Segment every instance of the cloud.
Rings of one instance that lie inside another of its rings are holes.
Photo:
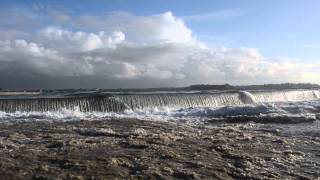
[[[143,87],[176,86],[187,85],[193,83],[222,83],[245,84],[287,82],[319,82],[320,74],[317,70],[320,66],[315,64],[294,62],[287,58],[266,58],[255,48],[221,48],[211,49],[194,37],[191,30],[185,24],[183,20],[175,16],[170,12],[148,16],[136,16],[122,11],[101,16],[70,16],[63,22],[64,27],[53,24],[47,24],[34,33],[27,31],[18,39],[1,37],[0,44],[0,80],[3,87],[22,88],[67,88],[84,87],[89,88],[96,87],[107,88],[122,87]]]
[[[74,32],[53,27],[49,27],[41,31],[41,36],[42,34],[41,41],[45,43],[51,48],[57,49],[60,51],[67,51],[71,52],[80,51],[89,51],[100,48],[111,48],[125,40],[125,34],[119,31],[114,31],[108,35],[103,31],[96,33],[88,33],[80,31]]]

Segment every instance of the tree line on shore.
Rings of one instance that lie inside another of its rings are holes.
[[[31,90],[20,90],[20,92],[50,92],[54,91],[65,92],[92,91],[97,91],[120,92],[133,92],[156,91],[188,91],[193,90],[197,91],[218,90],[270,90],[293,89],[311,89],[320,88],[320,85],[316,84],[304,83],[283,83],[281,84],[274,84],[252,85],[239,85],[221,84],[217,85],[209,84],[196,84],[184,87],[170,87],[150,88],[146,88],[142,89],[138,88],[126,88],[104,89],[96,89],[98,88],[90,89],[85,89],[81,88],[77,89],[51,89]],[[0,89],[1,92],[16,92],[16,90],[9,90],[1,88]]]

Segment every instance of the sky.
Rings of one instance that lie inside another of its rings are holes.
[[[320,83],[320,22],[320,1],[316,0],[243,0],[239,1],[229,0],[220,1],[216,0],[111,0],[51,0],[0,0],[0,87],[7,89],[73,88],[127,88],[168,87],[184,86],[192,84],[222,84],[227,83],[236,85],[293,82]]]

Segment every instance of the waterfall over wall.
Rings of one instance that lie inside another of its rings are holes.
[[[267,102],[279,102],[294,101],[317,100],[320,96],[320,92],[317,90],[289,90],[285,91],[262,91],[256,92],[240,91],[236,93],[220,93],[212,94],[214,93],[200,94],[153,94],[145,95],[147,94],[139,95],[117,95],[117,98],[128,107],[133,110],[140,109],[158,107],[186,108],[191,107],[208,107],[229,106],[245,104],[249,104]]]
[[[41,97],[26,98],[15,98],[8,99],[4,98],[0,99],[0,111],[9,112],[24,111],[28,112],[33,111],[45,112],[46,111],[57,111],[65,109],[72,110],[78,110],[82,112],[91,112],[95,111],[100,112],[120,112],[126,109],[137,110],[162,107],[178,108],[201,107],[231,106],[267,102],[295,101],[320,100],[320,90],[288,90],[286,91],[258,91],[250,92],[246,91],[232,92],[208,93],[171,93],[150,94],[104,95],[94,95],[52,98],[54,97],[40,98]]]
[[[220,94],[162,94],[140,95],[117,95],[117,99],[118,98],[132,110],[148,108],[157,107],[170,107],[176,108],[199,107],[212,107],[232,105],[239,105],[243,103],[239,97],[239,93],[222,93]]]
[[[42,98],[10,99],[0,99],[0,111],[10,112],[23,111],[28,111],[26,112],[35,111],[43,112],[48,111],[58,111],[63,109],[74,110],[79,110],[82,112],[87,112],[98,111],[100,112],[113,111],[115,112],[124,110],[125,106],[117,101],[114,97],[100,97],[90,96],[88,97],[73,97],[51,98]]]
[[[254,92],[250,93],[255,97],[256,102],[278,102],[295,101],[299,101],[314,100],[319,99],[319,90],[291,90],[289,91],[274,91],[258,92]]]

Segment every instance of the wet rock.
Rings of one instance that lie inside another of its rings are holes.
[[[196,162],[190,161],[185,162],[187,163],[188,167],[195,168],[203,168],[207,166],[200,161],[194,161]]]
[[[117,134],[110,128],[78,128],[80,129],[75,129],[75,131],[81,135],[86,136],[105,136],[112,135],[110,136]]]
[[[214,144],[211,148],[217,151],[222,153],[226,153],[226,154],[232,151],[232,148],[227,145],[220,145],[216,146]]]
[[[174,172],[170,167],[164,167],[163,170],[166,174],[172,175]]]
[[[111,120],[105,121],[42,122],[10,123],[2,123],[0,129],[0,155],[0,179],[23,179],[27,177],[42,179],[164,179],[296,179],[303,178],[315,179],[320,176],[319,160],[320,138],[308,135],[290,136],[270,131],[275,129],[271,123],[267,125],[251,123],[240,124],[224,123],[211,124],[210,126],[149,121],[131,119]],[[30,136],[25,134],[32,132]]]
[[[204,135],[203,140],[207,140],[210,141],[214,139],[214,137],[212,136],[205,136]]]
[[[172,141],[172,139],[166,135],[162,134],[161,133],[158,137],[158,142],[160,142],[160,144],[164,144],[167,145],[171,143]]]
[[[18,141],[26,140],[27,138],[24,134],[16,133],[12,133],[14,134],[10,134],[9,137],[11,140]]]
[[[193,179],[199,179],[199,177],[197,173],[193,172],[187,172],[182,171],[178,172],[174,172],[173,176],[177,178],[186,179],[186,180]]]
[[[148,139],[148,142],[154,144],[169,145],[175,142],[175,141],[182,140],[183,140],[183,137],[179,136],[175,136],[174,134],[170,133],[161,133],[159,134],[154,134],[153,133],[152,138]]]
[[[252,137],[252,136],[248,134],[242,134],[244,133],[240,134],[240,136],[236,138],[238,139],[236,140],[246,141],[250,141],[254,139],[256,137]]]
[[[278,139],[271,142],[282,144],[289,144],[288,141],[287,141],[283,139]]]
[[[49,148],[60,148],[64,146],[64,143],[59,141],[54,141],[50,142],[44,147]]]
[[[213,139],[210,141],[214,144],[223,144],[227,142],[228,141],[224,138],[220,138],[222,139]]]
[[[293,161],[298,160],[304,158],[302,157],[306,155],[304,153],[299,151],[295,151],[287,150],[288,151],[284,151],[283,153],[286,157],[287,159]]]
[[[236,161],[236,166],[240,168],[245,171],[247,171],[247,172],[252,170],[254,166],[253,165],[250,161],[246,160],[238,160],[240,161]]]
[[[159,156],[163,159],[179,159],[180,157],[180,155],[173,151],[167,150],[166,150]]]
[[[38,171],[42,171],[47,172],[49,171],[49,169],[48,165],[40,165],[37,169]]]
[[[285,154],[293,154],[302,156],[306,155],[302,152],[298,151],[287,150],[287,151],[282,152]]]
[[[76,175],[69,175],[69,177],[68,178],[72,180],[85,180],[86,178],[82,176]]]
[[[141,136],[147,136],[148,134],[148,133],[145,129],[141,128],[138,128],[134,130],[133,133],[134,135]]]
[[[133,165],[128,159],[124,158],[112,158],[111,160],[111,164],[112,166],[116,166],[129,167],[127,168],[133,167]]]
[[[145,141],[133,140],[134,141],[129,141],[120,143],[123,147],[128,148],[141,149],[145,149],[149,147],[149,146]]]
[[[261,173],[261,175],[268,178],[269,179],[279,179],[280,176],[281,175],[275,172],[268,172],[264,173],[265,172]]]

